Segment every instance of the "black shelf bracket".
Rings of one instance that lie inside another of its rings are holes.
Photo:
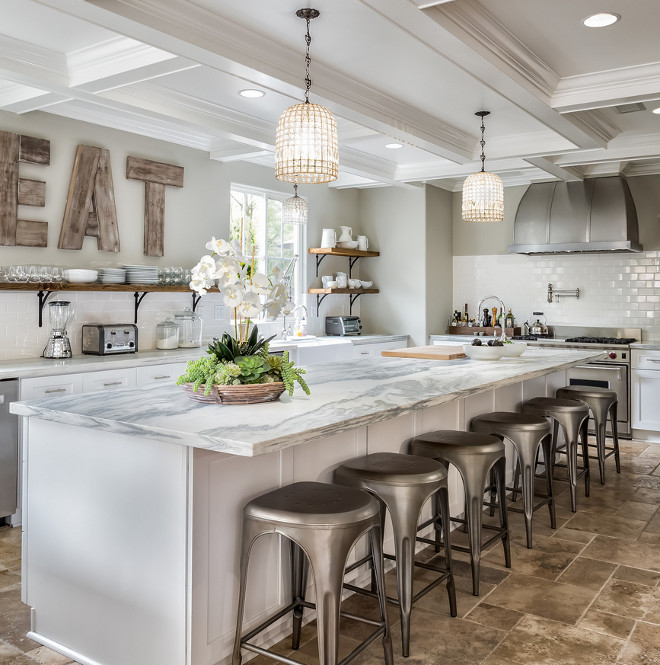
[[[192,311],[195,312],[198,304],[202,297],[202,296],[193,291],[192,294]]]
[[[353,305],[358,298],[360,297],[361,293],[356,293],[358,294],[349,294],[349,314],[353,315],[352,314],[352,309]]]
[[[317,317],[319,314],[320,306],[323,301],[329,294],[316,294],[317,306]]]
[[[135,299],[134,308],[134,323],[137,324],[138,322],[138,310],[141,303],[144,298],[148,292],[140,292],[136,291],[134,294],[134,301]]]
[[[53,292],[49,290],[39,290],[38,293],[39,306],[38,323],[39,327],[43,327],[43,309],[48,299]]]
[[[323,260],[328,255],[324,254],[317,254],[315,255],[316,261],[316,277],[320,276],[319,275],[319,269],[320,265]]]
[[[349,257],[349,278],[353,277],[352,276],[352,271],[353,267],[360,257],[356,257]]]

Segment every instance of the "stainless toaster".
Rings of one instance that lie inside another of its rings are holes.
[[[325,318],[325,331],[326,335],[336,335],[341,336],[356,335],[360,335],[362,327],[359,316],[329,316]]]
[[[123,353],[135,353],[138,349],[138,327],[134,324],[83,324],[82,329],[82,352],[86,354],[105,355]]]

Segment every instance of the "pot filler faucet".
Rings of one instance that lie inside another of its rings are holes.
[[[492,295],[484,297],[480,300],[477,306],[477,310],[480,324],[483,320],[482,311],[482,304],[488,300],[493,299],[497,301],[503,312],[504,312],[505,308],[503,301],[499,297]],[[495,322],[493,322],[493,327],[495,327]]]

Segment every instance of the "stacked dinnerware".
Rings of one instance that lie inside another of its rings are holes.
[[[125,283],[126,277],[126,270],[121,268],[99,268],[99,279],[102,284],[121,284]]]
[[[136,265],[125,265],[127,282],[129,284],[138,284],[153,285],[158,284],[159,280],[158,271],[158,266]]]

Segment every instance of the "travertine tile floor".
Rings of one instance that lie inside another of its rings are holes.
[[[438,587],[414,605],[411,656],[404,660],[400,655],[400,633],[395,606],[390,608],[396,665],[660,665],[660,458],[660,445],[622,441],[622,474],[615,474],[613,457],[607,462],[607,485],[598,484],[596,463],[592,462],[593,479],[590,498],[578,493],[578,513],[572,514],[565,483],[557,483],[557,531],[550,530],[546,509],[542,508],[534,515],[534,549],[525,548],[522,516],[511,512],[513,568],[505,569],[501,545],[495,543],[482,559],[481,596],[472,597],[468,557],[457,553],[454,557],[459,616],[450,618],[444,584]],[[29,624],[29,609],[20,602],[20,531],[0,527],[0,665],[63,665],[72,661],[24,637]],[[301,650],[292,653],[287,640],[274,649],[311,665],[318,663],[314,625],[304,628]],[[363,625],[343,621],[341,655],[347,655],[364,633]],[[382,664],[382,651],[378,640],[354,661],[358,665]],[[373,602],[355,595],[344,604],[355,612],[373,616]],[[256,665],[275,662],[259,657],[251,662]],[[429,579],[430,572],[419,572],[419,583]],[[394,578],[391,572],[387,580],[393,594]]]

